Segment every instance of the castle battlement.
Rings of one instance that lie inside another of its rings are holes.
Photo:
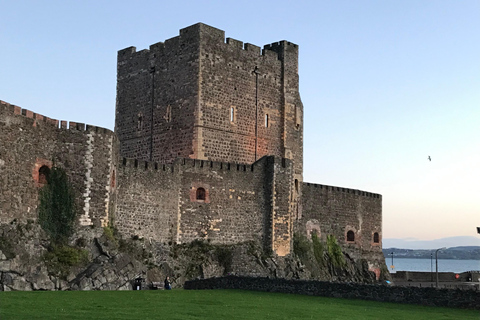
[[[241,171],[254,171],[254,165],[243,164],[227,162],[223,162],[204,160],[186,158],[182,158],[177,160],[181,166],[190,167],[200,168],[204,168],[207,170],[213,169],[211,170]]]
[[[122,158],[122,159],[121,163],[123,167],[130,168],[135,168],[140,170],[149,171],[161,171],[173,173],[174,171],[174,165],[172,164],[160,164],[156,162],[146,161],[136,159],[126,158]]]
[[[13,115],[22,116],[28,119],[32,119],[34,123],[33,126],[35,126],[39,123],[44,123],[49,125],[56,129],[72,130],[81,131],[95,132],[101,134],[112,133],[114,132],[106,128],[86,124],[72,121],[59,120],[51,118],[45,116],[9,103],[2,100],[0,100],[0,106],[7,114],[9,113]]]
[[[180,166],[184,170],[190,168],[195,168],[196,170],[211,171],[235,171],[248,173],[249,172],[254,172],[256,167],[263,167],[262,163],[266,162],[270,164],[274,162],[273,157],[266,156],[251,164],[243,164],[239,163],[223,162],[185,158],[178,158],[172,163],[167,164],[130,158],[121,157],[121,166],[128,168],[134,168],[146,171],[164,171],[173,173],[176,166]],[[284,158],[278,158],[283,168],[287,167],[289,164],[289,160]]]
[[[248,56],[261,56],[266,60],[283,60],[282,50],[291,48],[298,51],[298,45],[284,40],[264,45],[262,50],[260,46],[230,38],[225,38],[225,31],[200,23],[199,23],[180,30],[179,35],[165,40],[164,42],[160,42],[150,45],[149,49],[144,49],[137,52],[136,47],[132,46],[118,51],[119,64],[123,60],[129,59],[135,57],[150,55],[154,58],[156,53],[174,51],[182,48],[184,42],[192,42],[192,37],[198,42],[208,38],[209,42],[213,40],[217,44],[225,44],[224,48],[238,54],[244,54]]]
[[[360,190],[333,186],[304,182],[303,184],[303,188],[317,188],[325,192],[344,193],[362,196],[364,197],[377,198],[382,198],[381,194],[372,193]]]

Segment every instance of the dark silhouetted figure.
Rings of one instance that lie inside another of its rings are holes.
[[[164,284],[164,289],[167,290],[171,290],[171,286],[170,281],[168,275],[165,279]]]
[[[429,156],[428,155],[428,160],[431,161],[431,157]]]

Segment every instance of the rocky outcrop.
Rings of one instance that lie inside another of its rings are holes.
[[[371,283],[375,283],[375,274],[369,271],[368,263],[362,260],[355,260],[345,256],[346,264],[340,267],[333,265],[325,253],[325,259],[319,262],[308,256],[301,259],[295,255],[280,257],[266,254],[258,243],[246,242],[233,245],[213,245],[206,241],[195,241],[188,244],[174,245],[147,241],[143,239],[120,239],[101,228],[85,228],[73,236],[69,245],[77,251],[86,253],[85,259],[73,264],[62,265],[59,261],[70,261],[56,256],[46,235],[38,225],[32,222],[21,224],[13,223],[0,226],[0,291],[23,290],[132,290],[134,279],[141,278],[145,280],[144,284],[147,288],[153,283],[162,283],[166,275],[171,278],[173,287],[182,287],[186,280],[208,278],[229,275],[295,279],[312,279]]]

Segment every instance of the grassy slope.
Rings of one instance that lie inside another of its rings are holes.
[[[174,290],[170,291],[97,291],[39,292],[0,292],[0,319],[159,319],[322,319],[407,319],[411,320],[420,319],[480,319],[480,311],[452,309],[352,300],[272,293],[224,290],[189,291],[184,290]]]

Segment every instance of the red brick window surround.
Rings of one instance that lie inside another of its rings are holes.
[[[192,183],[192,187],[190,189],[190,201],[194,202],[205,203],[210,203],[210,197],[209,186],[201,183],[195,182],[197,183]]]

